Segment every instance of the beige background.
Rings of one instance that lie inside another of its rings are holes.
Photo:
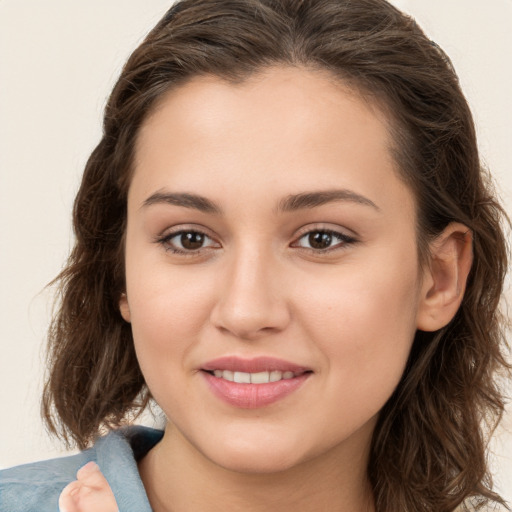
[[[144,35],[172,3],[161,0],[0,0],[0,334],[1,346],[0,371],[0,402],[2,410],[0,433],[0,468],[61,454],[58,444],[46,437],[39,415],[44,340],[52,298],[43,288],[59,271],[71,244],[70,214],[72,202],[85,161],[100,136],[101,115],[105,100],[123,62]],[[395,0],[394,4],[415,16],[428,33],[452,58],[476,118],[483,156],[499,183],[499,190],[511,214],[512,204],[512,0]],[[512,422],[510,411],[494,442],[493,464],[498,488],[512,501]]]

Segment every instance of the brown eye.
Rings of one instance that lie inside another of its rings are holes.
[[[196,250],[202,247],[205,239],[205,235],[201,233],[197,232],[183,232],[180,237],[180,242],[183,249],[190,250]]]
[[[195,254],[201,252],[201,250],[211,248],[220,248],[219,244],[206,234],[202,232],[193,230],[182,230],[165,236],[157,240],[167,250],[177,254]]]
[[[308,241],[311,248],[316,249],[326,249],[330,247],[332,242],[332,238],[333,238],[331,234],[327,232],[323,232],[319,231],[320,232],[311,232],[308,236]]]
[[[316,229],[308,232],[301,236],[297,241],[292,244],[293,247],[299,247],[311,251],[315,251],[319,253],[325,252],[329,252],[332,250],[341,249],[356,242],[356,239],[343,233],[330,230],[321,230]]]

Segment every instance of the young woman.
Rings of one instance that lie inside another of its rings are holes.
[[[175,4],[129,59],[106,106],[103,137],[88,162],[74,208],[75,246],[61,278],[62,305],[50,332],[51,373],[44,395],[45,417],[52,431],[86,449],[80,455],[14,468],[0,474],[2,505],[6,510],[41,511],[82,507],[143,511],[452,511],[502,502],[493,491],[485,459],[486,435],[500,419],[504,403],[495,379],[498,371],[506,369],[504,327],[498,308],[507,262],[503,212],[493,195],[479,160],[471,115],[447,56],[410,19],[383,0],[185,0]],[[120,426],[153,399],[169,420],[164,431]]]

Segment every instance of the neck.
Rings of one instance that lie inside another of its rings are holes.
[[[193,510],[208,512],[240,511],[249,512],[278,512],[296,510],[307,512],[326,510],[349,512],[373,512],[374,508],[366,473],[368,455],[367,450],[353,450],[354,442],[348,451],[342,446],[333,448],[330,452],[303,462],[289,469],[270,473],[250,473],[233,471],[222,467],[209,460],[185,439],[177,429],[168,426],[161,442],[139,462],[139,470],[153,510],[157,512],[181,512]]]

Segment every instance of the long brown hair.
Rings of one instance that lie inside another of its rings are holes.
[[[487,434],[491,433],[503,413],[504,402],[495,376],[509,368],[505,359],[505,323],[498,310],[507,264],[507,248],[503,230],[506,215],[494,197],[487,173],[480,164],[472,117],[449,59],[436,44],[428,39],[414,21],[383,0],[182,0],[175,4],[129,58],[105,108],[103,137],[88,161],[74,206],[73,218],[76,241],[66,267],[56,281],[60,284],[60,306],[49,331],[49,374],[43,397],[43,413],[50,430],[82,448],[90,444],[102,430],[116,427],[149,403],[150,395],[136,359],[130,326],[121,318],[117,304],[124,289],[123,246],[127,200],[138,130],[164,92],[205,73],[236,83],[271,65],[287,65],[326,70],[387,111],[394,143],[392,150],[401,176],[415,194],[418,216],[418,247],[423,264],[428,264],[428,244],[453,220],[470,227],[474,240],[474,262],[461,308],[448,326],[435,333],[417,332],[402,381],[381,412],[372,443],[368,472],[378,511],[450,511],[472,495],[495,500],[486,461]]]

